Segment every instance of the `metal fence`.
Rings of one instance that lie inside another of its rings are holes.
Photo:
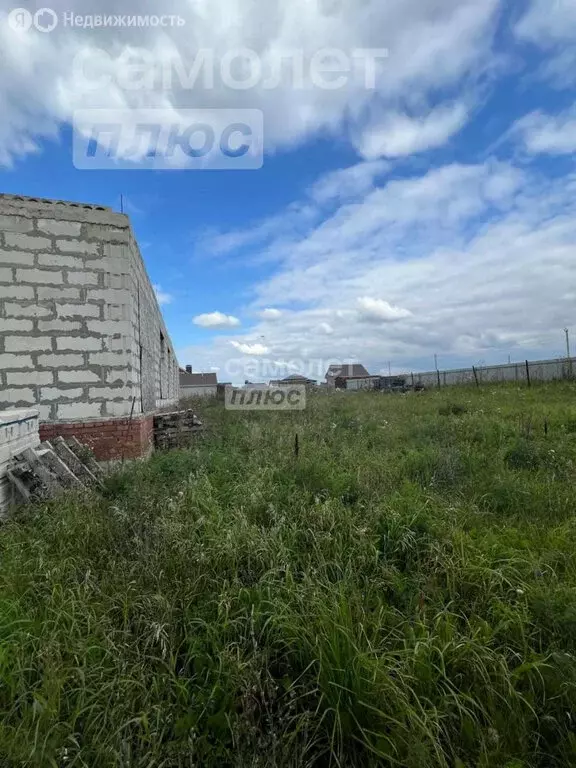
[[[561,359],[538,361],[527,361],[508,364],[441,371],[436,371],[410,374],[407,378],[408,384],[413,376],[413,383],[427,387],[496,382],[520,382],[549,381],[573,378],[576,373],[576,358],[561,358]]]

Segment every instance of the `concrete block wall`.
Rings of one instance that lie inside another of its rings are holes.
[[[13,457],[27,448],[32,448],[40,445],[38,411],[33,409],[17,409],[6,411],[0,411],[0,516],[6,513],[13,500],[13,490],[6,474],[11,465]]]
[[[529,362],[529,368],[531,381],[548,381],[566,379],[576,375],[576,358],[569,359],[561,359]],[[479,383],[514,382],[527,382],[526,362],[515,363],[475,368]],[[475,384],[474,372],[472,368],[440,371],[440,387],[463,384]],[[438,387],[438,371],[413,374],[415,383],[428,387]],[[406,379],[410,383],[410,375]]]
[[[135,240],[128,217],[98,206],[2,195],[0,199],[0,408],[37,406],[42,422],[60,422],[121,417],[177,402],[178,368],[163,367],[160,350],[174,358],[171,342]],[[145,367],[139,364],[143,357],[147,362]]]

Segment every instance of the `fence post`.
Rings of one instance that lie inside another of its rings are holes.
[[[531,385],[530,372],[529,366],[529,362],[527,359],[525,362],[526,369],[526,373],[528,386],[530,389]]]
[[[474,376],[475,382],[477,387],[479,387],[479,382],[477,372],[475,366],[473,366],[472,369]]]
[[[441,387],[440,372],[441,371],[437,370],[437,380],[439,390]]]

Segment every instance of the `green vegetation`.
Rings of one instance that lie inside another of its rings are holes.
[[[225,412],[220,405],[201,406],[210,433],[189,450],[162,454],[110,478],[103,496],[69,497],[29,509],[0,530],[0,765],[5,766],[118,766],[136,768],[271,766],[543,767],[576,766],[576,387],[560,383],[521,389],[507,386],[457,389],[413,395],[341,394],[311,398],[308,410],[294,414]]]

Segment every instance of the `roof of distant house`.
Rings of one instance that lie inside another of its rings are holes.
[[[180,370],[180,386],[216,386],[218,382],[217,381],[217,373],[190,373]]]
[[[310,383],[316,383],[316,381],[302,375],[294,374],[296,375],[291,375],[286,377],[281,380],[283,382],[289,382]]]
[[[359,378],[370,377],[370,375],[366,368],[361,364],[342,364],[340,365],[331,365],[328,370],[325,378]]]

